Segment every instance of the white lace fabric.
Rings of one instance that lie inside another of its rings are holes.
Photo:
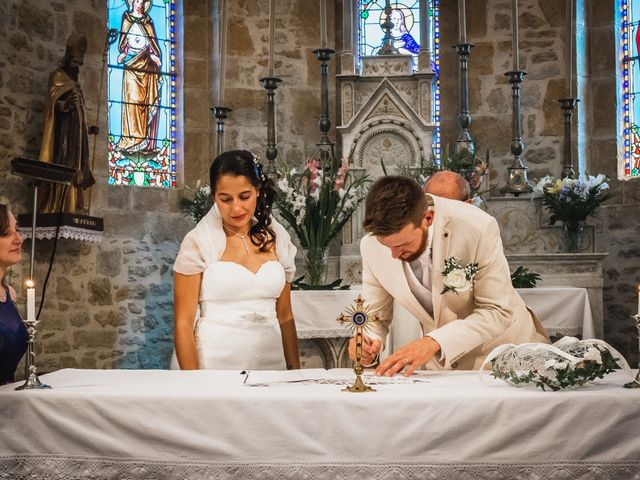
[[[531,379],[527,383],[534,383],[540,376],[559,388],[563,388],[556,382],[556,369],[564,371],[567,367],[571,371],[585,360],[597,362],[597,364],[602,365],[601,352],[609,352],[622,370],[629,376],[630,381],[633,377],[629,365],[621,354],[610,345],[602,340],[594,339],[580,340],[574,337],[564,336],[553,344],[531,343],[517,345],[509,344],[500,345],[489,353],[479,372],[482,377],[485,367],[491,363],[493,372],[515,386],[519,386],[523,383],[515,384],[508,379],[512,374],[521,377],[529,375]]]
[[[281,479],[290,480],[394,480],[398,479],[451,480],[469,479],[480,480],[517,480],[530,479],[561,480],[640,480],[640,462],[588,462],[452,463],[415,462],[411,463],[346,463],[342,462],[310,463],[281,463],[187,462],[164,462],[141,459],[95,458],[64,456],[0,456],[0,478],[15,480],[45,479],[50,480],[147,480],[151,479],[200,480],[204,479],[233,480]]]

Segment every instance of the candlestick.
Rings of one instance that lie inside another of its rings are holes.
[[[320,0],[320,16],[321,24],[320,22],[321,32],[321,48],[326,50],[327,46],[327,9],[326,0]]]
[[[518,29],[518,7],[517,0],[512,0],[512,32],[513,36],[512,40],[513,58],[513,71],[520,71],[519,62],[519,53],[518,38],[519,34]]]
[[[36,321],[35,314],[35,291],[34,284],[32,280],[28,280],[26,283],[27,289],[27,321]]]
[[[466,34],[466,9],[465,0],[458,0],[458,9],[459,31],[459,44],[467,43]]]
[[[640,315],[640,284],[638,287],[638,315]]]
[[[269,5],[269,35],[268,58],[268,77],[274,77],[274,62],[275,40],[275,0],[270,0]]]

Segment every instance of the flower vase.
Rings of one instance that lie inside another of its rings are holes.
[[[577,253],[581,251],[583,243],[583,235],[585,227],[585,222],[582,220],[568,220],[564,222],[564,227],[566,234],[568,242],[568,252],[573,253]]]
[[[306,269],[306,273],[304,279],[305,283],[311,286],[320,286],[325,285],[326,281],[328,266],[328,247],[303,248],[303,252]]]

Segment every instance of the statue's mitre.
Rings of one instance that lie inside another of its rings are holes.
[[[85,36],[73,33],[67,38],[66,48],[67,52],[71,54],[77,54],[84,55],[87,49],[87,40]]]

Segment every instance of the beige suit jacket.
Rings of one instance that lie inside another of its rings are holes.
[[[489,352],[498,345],[507,343],[548,342],[549,338],[543,327],[512,286],[508,264],[503,252],[499,228],[495,219],[478,208],[466,203],[433,196],[435,214],[433,223],[429,229],[429,235],[433,235],[432,252],[432,288],[434,316],[429,315],[411,292],[400,260],[392,257],[391,250],[380,243],[375,236],[368,235],[363,238],[360,245],[363,264],[363,297],[372,310],[380,314],[382,321],[380,325],[373,327],[373,333],[382,340],[386,339],[393,314],[393,299],[397,301],[421,322],[424,334],[433,338],[440,344],[442,357],[432,360],[426,367],[434,369],[478,369]],[[458,257],[462,265],[477,263],[478,269],[471,292],[458,294],[454,292],[442,293],[444,261],[450,257]]]

